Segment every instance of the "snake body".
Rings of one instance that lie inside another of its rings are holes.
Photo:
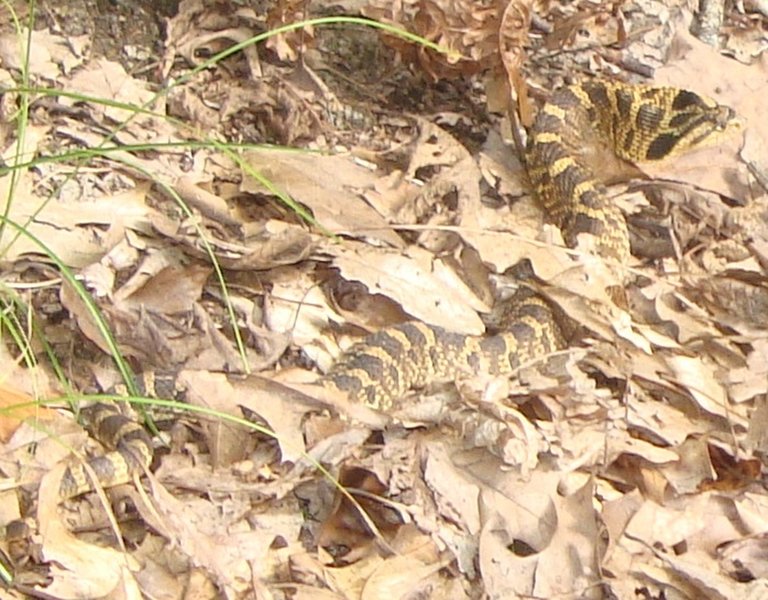
[[[634,162],[664,159],[718,137],[735,122],[733,110],[687,90],[595,81],[559,88],[540,111],[531,130],[526,160],[529,178],[536,197],[547,215],[560,227],[567,245],[575,247],[582,232],[595,236],[598,254],[624,263],[629,256],[629,237],[626,222],[620,210],[612,204],[599,175],[587,159],[595,143],[605,146],[618,158]],[[344,392],[348,399],[382,411],[390,411],[405,392],[431,382],[484,373],[495,375],[508,374],[522,363],[533,360],[566,346],[560,320],[544,299],[523,289],[512,299],[516,304],[508,331],[488,337],[457,334],[423,322],[410,322],[383,329],[354,346],[336,362],[320,382],[324,387]]]
[[[108,453],[90,458],[85,464],[79,463],[70,465],[63,474],[59,489],[60,500],[71,498],[92,490],[97,486],[108,487],[128,482],[137,474],[141,474],[149,467],[153,457],[153,449],[152,440],[142,425],[121,413],[115,404],[97,403],[82,411],[88,429],[92,436],[111,449]]]
[[[496,376],[509,374],[524,362],[560,349],[565,346],[565,338],[551,308],[544,299],[525,290],[515,295],[509,330],[490,336],[472,336],[449,331],[441,327],[417,321],[408,322],[383,329],[367,337],[353,346],[335,362],[329,372],[318,381],[323,387],[342,392],[350,402],[360,402],[375,410],[387,412],[397,407],[397,402],[410,390],[441,381],[455,380],[459,377],[482,373]]]
[[[542,108],[533,124],[527,151],[527,168],[533,191],[546,213],[560,227],[568,245],[575,246],[581,233],[594,235],[598,254],[624,263],[629,255],[628,231],[623,215],[610,201],[600,177],[588,160],[586,149],[596,143],[605,145],[619,158],[631,161],[660,160],[714,138],[730,126],[734,116],[732,110],[687,90],[594,81],[560,88]],[[439,381],[477,374],[506,375],[525,362],[540,358],[567,345],[560,320],[546,300],[524,288],[513,298],[514,306],[507,330],[495,335],[483,336],[464,335],[415,320],[380,330],[350,348],[318,382],[322,387],[343,393],[349,400],[383,412],[391,411],[409,390]],[[108,454],[68,468],[61,483],[60,497],[69,498],[94,488],[90,473],[94,473],[102,487],[126,482],[147,468],[152,459],[152,442],[142,427],[118,413],[113,406],[100,404],[91,409],[92,433],[114,449]]]
[[[528,174],[536,196],[545,212],[561,230],[567,245],[576,246],[579,234],[586,233],[595,236],[597,252],[603,256],[625,262],[629,256],[629,237],[625,220],[620,210],[611,201],[598,173],[599,165],[589,165],[589,153],[595,143],[604,145],[618,158],[633,162],[662,160],[715,140],[735,122],[733,110],[710,99],[682,89],[594,81],[560,88],[540,111],[534,124],[527,154]]]

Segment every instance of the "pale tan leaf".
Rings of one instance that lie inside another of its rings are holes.
[[[371,293],[379,293],[392,298],[402,305],[403,309],[416,318],[452,331],[477,334],[484,331],[484,327],[477,314],[477,309],[483,308],[482,302],[450,271],[442,268],[432,254],[413,247],[406,252],[385,251],[362,245],[346,245],[328,249],[335,254],[333,264],[338,267],[345,279],[359,281],[366,285]]]
[[[78,71],[69,79],[68,86],[70,92],[77,92],[96,98],[103,98],[130,105],[141,107],[156,97],[154,93],[146,82],[131,77],[119,63],[110,61],[105,58],[100,58],[91,62],[84,68]],[[150,116],[135,113],[137,111],[99,103],[93,103],[92,109],[105,115],[117,122],[133,119],[134,125],[130,126],[135,129],[136,124],[150,121]],[[61,99],[67,102],[76,102],[76,99]]]
[[[59,485],[66,466],[62,463],[46,474],[40,484],[37,516],[45,559],[52,562],[53,583],[47,590],[61,598],[103,597],[120,589],[126,598],[139,600],[142,596],[133,573],[137,570],[138,566],[131,557],[113,549],[99,546],[82,541],[67,530],[57,511]]]
[[[375,172],[355,164],[350,157],[321,155],[304,152],[288,152],[271,149],[248,151],[244,157],[250,167],[291,196],[294,200],[310,208],[320,225],[334,233],[358,236],[369,236],[383,241],[395,247],[403,247],[401,239],[381,216],[365,202],[360,194],[373,187],[378,178]],[[265,189],[245,173],[242,190],[255,193],[264,193]]]
[[[666,363],[671,367],[676,381],[688,390],[702,409],[714,415],[725,417],[732,417],[733,413],[728,410],[728,398],[721,381],[715,377],[712,366],[708,365],[700,358],[677,355],[666,357]]]

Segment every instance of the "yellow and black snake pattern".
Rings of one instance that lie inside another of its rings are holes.
[[[526,160],[529,177],[534,192],[546,213],[561,229],[568,246],[575,246],[581,233],[594,235],[598,254],[624,263],[629,255],[628,230],[622,213],[610,202],[599,174],[585,158],[585,149],[596,142],[607,146],[618,157],[632,162],[663,159],[713,139],[735,122],[732,110],[687,90],[594,81],[560,88],[541,109],[530,134]],[[484,374],[507,375],[523,363],[540,358],[567,345],[560,318],[546,300],[524,288],[513,298],[515,304],[508,329],[496,335],[472,336],[456,333],[421,322],[408,322],[376,332],[348,350],[317,383],[325,388],[342,392],[350,402],[358,402],[383,412],[391,411],[407,391],[441,380],[454,380],[462,375]],[[109,454],[69,468],[61,484],[60,497],[69,498],[94,488],[89,474],[93,471],[102,487],[122,483],[148,467],[152,459],[152,443],[143,428],[120,414],[113,406],[100,404],[90,409],[91,431],[115,449]]]
[[[108,487],[128,482],[136,475],[140,475],[150,466],[153,456],[153,444],[149,435],[141,424],[121,413],[115,404],[97,403],[83,410],[82,414],[87,428],[92,436],[111,449],[108,453],[88,459],[87,463],[72,463],[63,474],[59,490],[60,500],[71,498],[92,490],[97,486]]]
[[[594,81],[560,88],[538,114],[530,140],[527,159],[529,177],[535,194],[545,212],[562,231],[567,245],[575,247],[579,233],[588,233],[596,237],[598,254],[625,262],[629,255],[629,237],[625,220],[619,209],[610,200],[598,173],[599,165],[589,165],[588,154],[595,143],[604,145],[619,158],[633,162],[662,160],[717,139],[736,123],[732,109],[687,90]]]
[[[83,409],[80,416],[89,434],[108,449],[107,453],[87,460],[71,464],[63,474],[59,490],[59,500],[72,498],[92,490],[97,486],[105,488],[126,483],[147,470],[153,461],[154,451],[152,439],[142,425],[133,418],[124,414],[116,404],[98,402]],[[177,377],[173,374],[148,371],[133,380],[135,392],[143,396],[179,400],[183,398],[184,391],[178,388]],[[121,384],[108,389],[108,393],[118,396],[128,395],[128,390]]]
[[[598,254],[624,263],[629,255],[629,236],[622,212],[611,203],[599,174],[586,158],[595,142],[607,147],[618,158],[634,162],[663,159],[716,138],[735,123],[733,110],[692,92],[680,89],[594,81],[559,88],[539,112],[529,138],[526,161],[531,186],[546,214],[560,227],[567,245],[575,247],[580,233],[594,235]],[[544,299],[525,290],[512,299],[517,302],[508,332],[486,337],[462,335],[420,322],[409,322],[379,331],[348,350],[319,382],[325,387],[342,391],[350,399],[383,411],[389,410],[405,392],[431,382],[482,373],[497,375],[509,374],[521,364],[562,348],[566,342],[560,321]]]

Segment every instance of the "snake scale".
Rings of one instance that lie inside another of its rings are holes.
[[[619,158],[634,162],[664,159],[717,138],[735,122],[733,110],[687,90],[594,81],[559,88],[539,112],[529,137],[526,163],[532,189],[545,212],[561,230],[568,246],[575,247],[581,233],[594,235],[598,254],[625,263],[629,256],[629,235],[623,213],[611,202],[603,182],[584,158],[586,148],[598,140]],[[342,391],[351,399],[385,412],[407,391],[437,380],[455,380],[458,376],[485,373],[493,375],[509,374],[521,364],[562,348],[566,342],[558,319],[544,298],[523,291],[516,301],[509,330],[489,337],[454,334],[440,327],[412,321],[379,331],[348,350],[321,380],[323,386]]]
[[[526,161],[531,186],[544,211],[562,231],[566,243],[574,248],[581,233],[593,234],[599,255],[624,263],[629,255],[629,236],[623,215],[609,198],[599,176],[584,158],[584,150],[596,141],[608,147],[618,158],[634,162],[663,159],[714,139],[734,122],[733,110],[687,90],[598,81],[590,81],[557,89],[539,112],[529,136]],[[461,334],[421,322],[408,322],[380,330],[348,349],[317,383],[325,388],[343,393],[350,400],[383,412],[391,411],[406,392],[440,380],[455,380],[458,376],[478,374],[506,375],[522,364],[562,348],[567,344],[557,316],[544,298],[524,290],[512,299],[515,303],[508,330],[494,335],[474,336]],[[101,403],[91,409],[92,433],[99,439],[110,441],[114,450],[85,464],[73,465],[65,472],[60,491],[61,499],[71,497],[93,488],[89,471],[94,472],[101,486],[121,484],[148,466],[152,458],[152,442],[142,427]]]
[[[141,474],[149,467],[153,457],[153,445],[150,436],[141,424],[121,413],[115,404],[97,403],[83,410],[81,414],[91,435],[112,450],[104,455],[92,457],[85,463],[71,464],[63,474],[59,489],[60,500],[74,497],[94,489],[93,476],[101,487],[108,487],[125,483],[131,480],[135,474]]]

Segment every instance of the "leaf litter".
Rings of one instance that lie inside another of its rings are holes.
[[[768,134],[764,131],[765,55],[747,50],[765,17],[734,8],[724,26],[741,65],[690,36],[687,10],[645,0],[632,12],[562,6],[560,12],[536,13],[533,33],[528,3],[414,2],[393,4],[369,0],[362,13],[430,37],[460,54],[441,57],[391,36],[316,28],[276,36],[178,82],[166,98],[155,95],[156,85],[106,58],[86,58],[76,40],[52,28],[35,31],[31,77],[92,99],[51,95],[38,109],[21,142],[7,135],[2,150],[5,164],[118,142],[123,147],[93,155],[87,163],[48,160],[0,179],[12,219],[22,224],[80,276],[105,316],[122,354],[140,371],[174,371],[190,405],[216,414],[158,414],[163,449],[145,489],[129,485],[116,490],[135,511],[105,519],[104,496],[59,505],[55,494],[64,465],[49,467],[87,440],[72,421],[40,414],[21,427],[3,415],[4,523],[21,515],[15,481],[33,485],[43,472],[33,535],[51,575],[46,592],[63,598],[181,596],[194,587],[201,597],[317,597],[766,598],[764,468],[768,349],[765,331],[765,190],[758,177],[768,169]],[[645,223],[660,222],[667,238],[639,246],[627,305],[617,305],[609,291],[623,276],[586,253],[569,252],[530,198],[507,136],[512,124],[487,108],[516,92],[521,109],[576,70],[607,77],[632,63],[653,74],[653,81],[707,93],[737,110],[744,135],[665,165],[641,168],[650,180],[611,187],[639,238],[649,238]],[[526,258],[539,288],[579,326],[574,347],[520,369],[509,381],[481,376],[413,393],[402,415],[381,432],[331,417],[309,383],[365,332],[409,317],[477,335],[493,302],[492,278]],[[104,390],[119,381],[105,340],[86,304],[49,264],[30,237],[3,238],[3,280],[36,309],[39,329],[64,362],[75,390]],[[208,55],[265,29],[304,17],[296,3],[276,2],[266,16],[241,6],[230,12],[185,0],[168,23],[161,74],[179,78]],[[37,397],[56,398],[44,366],[29,367],[9,354],[0,396],[4,406]],[[305,149],[251,148],[236,162],[212,145],[133,150],[131,144],[216,138]],[[309,227],[249,175],[254,170],[310,212],[320,227]],[[0,39],[5,82],[20,62],[14,33]],[[97,103],[93,97],[148,108],[153,114]],[[41,466],[22,459],[32,440],[38,445]],[[366,514],[338,494],[334,480],[350,490]],[[364,80],[382,62],[390,71],[375,81]],[[223,419],[246,416],[260,431]],[[224,271],[225,289],[217,282],[212,257]],[[615,42],[627,42],[623,63],[616,58]],[[293,65],[305,50],[313,64]],[[476,77],[483,66],[485,93]],[[46,387],[32,384],[44,372]]]

